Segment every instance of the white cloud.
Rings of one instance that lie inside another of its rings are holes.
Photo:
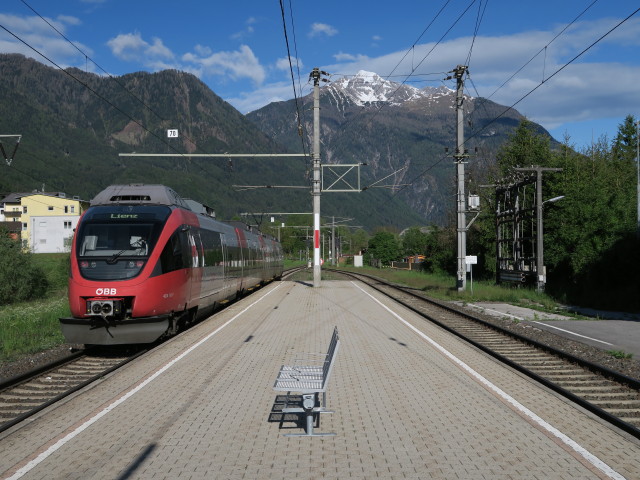
[[[325,36],[330,37],[336,35],[338,32],[338,30],[331,26],[327,24],[321,23],[313,23],[311,26],[311,30],[308,35],[311,38],[319,36]]]
[[[333,55],[334,59],[339,62],[356,62],[354,63],[366,62],[370,60],[370,57],[363,55],[357,55],[341,52]]]
[[[0,23],[15,35],[12,35],[0,29],[0,53],[19,53],[44,63],[49,63],[43,55],[63,68],[74,66],[85,68],[86,64],[86,57],[79,52],[76,46],[89,56],[93,54],[93,50],[79,42],[70,43],[62,37],[40,18],[36,16],[29,17],[0,13]],[[76,17],[60,15],[57,19],[45,18],[48,22],[67,37],[71,36],[67,31],[69,26],[75,26],[80,24],[80,20]]]
[[[256,110],[270,103],[288,100],[293,98],[293,88],[291,82],[283,81],[264,85],[250,92],[242,92],[238,97],[225,98],[225,100],[235,107],[239,111],[243,114]],[[304,91],[303,95],[309,93]]]
[[[245,22],[246,26],[243,30],[231,35],[230,39],[231,38],[235,40],[244,41],[254,33],[255,29],[253,25],[258,23],[258,20],[254,17],[249,17]]]
[[[262,84],[266,77],[266,71],[249,46],[241,45],[237,50],[214,52],[210,47],[199,44],[193,47],[193,51],[185,53],[179,56],[166,47],[161,39],[155,37],[148,43],[138,31],[134,33],[121,34],[107,41],[107,43],[115,57],[126,61],[140,63],[146,68],[156,71],[163,69],[174,69],[186,71],[195,75],[202,79],[213,77],[220,77],[233,80],[249,79],[256,85]]]
[[[201,76],[228,76],[234,80],[245,78],[252,80],[257,85],[262,84],[266,77],[266,72],[253,52],[247,45],[241,45],[237,51],[226,51],[216,52],[206,56],[202,56],[196,53],[188,53],[182,56],[182,60],[188,64],[190,69],[194,69],[200,72]]]
[[[551,43],[558,31],[533,31],[501,36],[477,36],[469,68],[471,82],[467,82],[466,89],[469,94],[486,97],[507,107],[521,100],[514,108],[549,129],[556,128],[564,123],[606,117],[624,117],[640,104],[640,66],[636,60],[630,62],[628,56],[634,54],[634,48],[640,45],[640,19],[628,22],[552,78],[550,76],[617,24],[621,19],[602,19],[597,21],[577,23]],[[434,49],[434,43],[418,45],[407,55],[407,49],[376,57],[340,52],[334,55],[336,63],[320,67],[329,72],[356,72],[361,69],[385,75],[394,70],[396,75],[415,73],[411,80],[423,78],[417,75],[438,72],[447,72],[466,61],[472,37],[461,37],[442,42]],[[442,82],[446,74],[428,76]],[[450,80],[446,86],[454,86]],[[513,78],[508,79],[522,67]]]
[[[156,62],[160,59],[170,59],[174,58],[174,54],[164,45],[161,39],[153,37],[151,44],[143,40],[140,33],[135,33],[121,34],[109,40],[107,44],[110,48],[114,56],[122,60],[129,61],[141,61],[145,66]]]
[[[80,19],[76,17],[65,15],[60,15],[56,18],[63,24],[71,25],[78,26],[76,25],[81,25],[82,23]]]
[[[289,58],[285,57],[286,58],[281,58],[276,61],[275,67],[277,70],[288,71],[290,70],[290,65]],[[300,69],[301,70],[305,67],[302,61],[291,56],[291,65],[293,65],[294,70]]]

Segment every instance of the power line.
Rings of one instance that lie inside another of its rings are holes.
[[[301,116],[298,98],[294,76],[293,67],[291,59],[291,55],[288,36],[286,25],[285,11],[283,1],[280,0],[280,4],[282,19],[284,35],[287,52],[287,56],[289,64],[289,68],[292,82],[295,102],[298,127],[298,133],[301,139],[303,153],[306,153],[302,122],[301,121]],[[289,3],[292,24],[293,26],[293,15],[290,1]],[[297,51],[296,52],[296,62],[298,62]],[[299,76],[299,69],[298,71],[298,78]]]
[[[523,96],[488,123],[481,129],[473,133],[468,139],[476,137],[490,125],[503,116],[504,114],[517,105],[540,87],[549,80],[555,76],[580,57],[615,30],[640,11],[640,7],[625,18],[596,40],[549,76],[525,94]]]
[[[471,57],[476,38],[483,18],[488,4],[488,0],[485,0],[484,4],[484,8],[482,8],[483,2],[481,0],[478,7],[478,14],[476,20],[476,24],[471,44],[467,58],[463,65],[470,66]]]
[[[518,100],[492,120],[486,124],[483,128],[475,132],[465,140],[469,140],[476,137],[490,125],[496,121],[545,83],[559,73],[606,37],[639,12],[640,8],[638,8],[600,37],[579,53],[548,77],[544,79],[536,86],[524,95]],[[443,161],[447,156],[443,156],[413,179],[410,184],[414,182]],[[396,193],[396,194],[403,190],[405,186]],[[595,3],[595,0],[588,8]]]
[[[0,27],[19,41],[45,59],[57,68],[83,86],[92,93],[129,119],[151,135],[159,140],[166,145],[179,156],[188,157],[188,155],[177,151],[172,145],[166,142],[163,138],[152,131],[131,116],[108,99],[92,88],[76,76],[64,69],[44,54],[4,26],[0,24]]]
[[[550,41],[536,53],[524,64],[515,72],[501,85],[490,95],[486,99],[490,99],[498,91],[502,88],[535,59],[541,52],[546,51],[547,47],[549,46],[569,28],[582,16],[599,0],[593,0],[591,4],[590,4],[577,16],[568,24]]]
[[[32,11],[71,45],[88,60],[89,60],[97,67],[114,81],[135,99],[162,121],[167,121],[161,115],[156,112],[140,98],[128,89],[113,76],[103,68],[83,51],[52,24],[24,0],[19,0]]]

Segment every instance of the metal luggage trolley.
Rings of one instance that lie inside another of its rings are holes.
[[[316,416],[322,413],[334,413],[326,408],[326,396],[327,384],[333,368],[335,357],[339,347],[340,341],[337,328],[335,326],[328,350],[326,354],[303,354],[307,358],[317,357],[312,365],[297,365],[305,360],[296,359],[293,365],[285,365],[281,367],[274,385],[274,390],[287,392],[287,400],[281,413],[305,413],[306,433],[286,434],[284,436],[332,436],[336,433],[314,433],[314,424]],[[302,407],[288,407],[289,397],[293,393],[302,395]],[[323,393],[320,401],[319,393]]]

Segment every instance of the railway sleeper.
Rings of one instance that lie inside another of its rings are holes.
[[[605,409],[608,413],[613,415],[626,421],[629,422],[629,419],[633,419],[634,422],[638,422],[640,419],[640,409]]]
[[[15,397],[24,399],[25,398],[51,398],[51,391],[35,390],[24,390],[17,388],[6,392],[0,395],[0,404],[6,399],[10,399]]]
[[[583,398],[590,401],[601,401],[632,400],[636,400],[640,401],[640,398],[637,393],[631,392],[613,392],[591,393],[587,392],[581,395]]]
[[[11,398],[6,396],[1,403],[0,401],[0,408],[10,406],[13,408],[16,406],[24,406],[22,405],[29,406],[29,405],[36,406],[42,404],[42,399],[38,399],[19,397],[15,397]]]

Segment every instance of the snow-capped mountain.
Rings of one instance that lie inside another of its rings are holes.
[[[401,200],[428,222],[437,223],[443,222],[451,205],[451,186],[454,175],[453,160],[448,161],[445,149],[455,150],[456,134],[455,90],[445,86],[419,88],[385,79],[373,72],[361,71],[355,76],[334,79],[320,88],[320,135],[322,164],[332,164],[364,162],[368,165],[362,172],[362,185],[375,185],[377,192],[384,189],[394,193],[388,202]],[[465,95],[465,147],[472,151],[478,148],[478,154],[474,155],[469,168],[482,172],[489,171],[497,151],[513,132],[523,117],[518,112],[482,98],[475,98]],[[272,103],[247,115],[265,134],[292,151],[299,151],[300,143],[294,106],[292,101]],[[313,145],[310,136],[313,131],[312,116],[304,114],[313,106],[313,94],[303,97],[302,122],[308,145]],[[390,215],[388,222],[393,225],[395,219]]]
[[[335,97],[340,105],[346,100],[357,106],[361,106],[384,103],[390,105],[401,105],[407,102],[412,102],[422,100],[434,100],[440,97],[453,94],[454,91],[444,86],[438,87],[426,87],[421,89],[408,85],[384,79],[375,73],[362,70],[352,77],[343,77],[323,88],[324,93]]]

